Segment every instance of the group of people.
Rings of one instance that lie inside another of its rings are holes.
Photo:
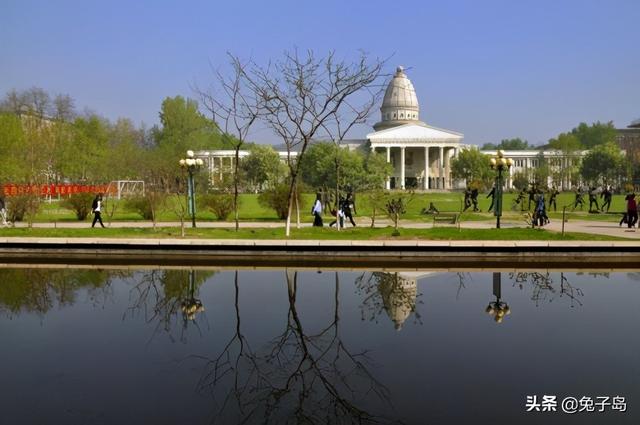
[[[346,197],[340,197],[336,206],[336,208],[331,209],[331,214],[336,218],[328,225],[331,227],[337,224],[342,228],[344,228],[345,219],[349,220],[353,227],[357,226],[352,215],[356,214],[355,203],[355,198],[352,192],[350,191],[346,193]],[[313,227],[322,227],[323,225],[322,215],[323,209],[323,197],[321,192],[317,192],[316,199],[312,207],[311,212],[314,217]]]
[[[589,197],[589,212],[608,212],[610,207],[613,194],[612,190],[609,186],[605,186],[600,193],[600,197],[603,201],[602,206],[598,206],[598,194],[599,190],[595,187],[590,187],[587,192]],[[584,198],[585,191],[580,186],[575,193],[575,202],[574,200],[573,210],[579,207],[582,211],[584,204],[583,196]]]

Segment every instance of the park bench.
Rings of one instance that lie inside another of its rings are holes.
[[[455,212],[439,212],[439,213],[433,215],[434,225],[437,223],[453,224],[457,224],[459,219],[459,213]]]

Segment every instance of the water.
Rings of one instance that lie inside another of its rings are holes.
[[[640,273],[520,272],[484,273],[416,271],[409,272],[302,270],[212,270],[166,269],[153,270],[0,268],[0,379],[0,424],[242,423],[408,423],[519,423],[638,424],[640,406],[639,326]],[[620,396],[625,398],[626,411],[563,413],[559,402],[568,397]],[[557,412],[527,412],[526,397],[556,395]]]

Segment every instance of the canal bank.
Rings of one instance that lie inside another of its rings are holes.
[[[318,267],[323,266],[346,267],[446,267],[471,268],[486,267],[563,267],[616,268],[638,268],[640,264],[640,244],[635,241],[450,241],[400,240],[260,240],[146,239],[80,238],[2,238],[0,242],[0,262],[8,264],[47,264],[136,265],[249,266],[258,267],[267,265],[284,267],[291,266]]]

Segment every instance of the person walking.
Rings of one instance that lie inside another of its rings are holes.
[[[463,212],[465,212],[471,205],[471,198],[472,192],[470,187],[468,186],[465,191],[464,194],[464,207]]]
[[[92,205],[92,211],[94,215],[94,217],[91,228],[95,227],[96,222],[100,221],[99,222],[103,229],[105,227],[102,221],[101,216],[102,200],[102,196],[103,195],[99,194],[94,198]]]
[[[471,193],[471,199],[473,206],[473,211],[476,212],[481,212],[479,208],[478,207],[478,198],[479,192],[477,188],[474,188]]]
[[[551,209],[552,204],[553,206],[554,213],[557,209],[556,200],[556,196],[560,193],[554,185],[549,193],[549,207],[550,211]]]
[[[638,220],[637,204],[635,198],[635,193],[627,195],[626,199],[627,201],[627,224],[629,229],[633,228]]]
[[[597,198],[597,191],[595,187],[591,187],[589,190],[589,212],[593,212],[596,211],[596,212],[600,209],[598,205]],[[595,204],[595,209],[592,208],[593,204]]]
[[[529,197],[528,198],[528,205],[527,210],[530,211],[531,209],[531,204],[533,201],[534,205],[534,209],[536,205],[535,198],[537,193],[537,189],[535,184],[531,184],[531,187],[528,192]]]
[[[3,196],[0,196],[0,217],[3,226],[9,226],[10,223],[7,220],[7,213],[5,201]]]
[[[575,199],[573,207],[573,211],[574,210],[579,206],[581,211],[583,208],[584,203],[582,189],[578,188],[575,193]]]
[[[338,205],[338,209],[336,210],[332,210],[331,213],[334,217],[337,217],[328,225],[331,227],[337,223],[339,222],[340,229],[344,228],[344,222],[345,214],[343,210],[344,205],[344,201],[341,197],[339,202]]]
[[[345,218],[348,218],[354,228],[355,226],[356,228],[356,224],[353,218],[352,214],[355,213],[355,204],[353,195],[350,191],[349,193],[348,191],[346,199],[344,200],[342,209]]]
[[[602,212],[607,212],[608,213],[612,198],[612,192],[609,186],[605,186],[605,187],[600,196],[604,199],[601,209]],[[606,211],[605,211],[605,207],[606,207]]]
[[[544,194],[541,190],[537,196],[536,205],[534,213],[534,220],[537,220],[537,225],[541,227],[544,225],[549,223],[549,219],[546,213]]]
[[[321,194],[317,193],[316,199],[312,208],[311,212],[314,216],[314,220],[313,225],[315,227],[323,227],[322,214],[322,209]]]
[[[491,190],[486,197],[487,198],[491,197],[491,202],[487,212],[491,212],[494,206],[495,196],[495,184],[494,184],[491,189]]]

